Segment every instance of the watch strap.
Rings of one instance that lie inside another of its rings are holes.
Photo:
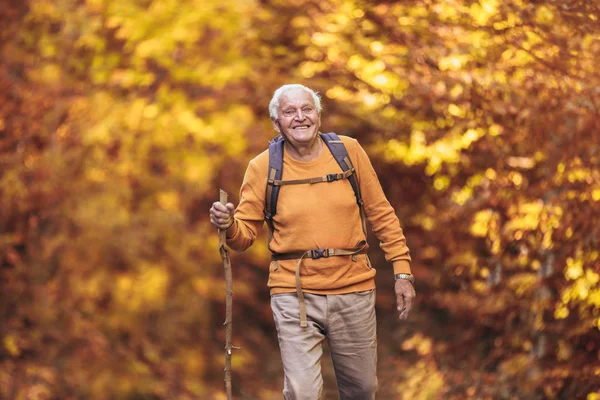
[[[394,275],[396,280],[402,279],[403,280],[407,280],[413,284],[414,284],[414,277],[412,274],[400,273]]]

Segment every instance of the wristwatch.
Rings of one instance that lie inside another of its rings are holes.
[[[408,280],[410,283],[414,285],[414,277],[412,274],[400,273],[399,274],[395,274],[395,280],[403,279],[404,280]]]

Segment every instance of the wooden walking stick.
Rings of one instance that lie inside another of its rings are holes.
[[[227,400],[232,400],[231,369],[232,337],[232,278],[231,263],[229,253],[226,247],[226,229],[219,229],[219,251],[224,264],[225,279],[226,285],[226,319],[224,323],[226,328],[225,359],[225,383],[227,395]],[[225,205],[227,202],[228,194],[220,188],[220,202]]]

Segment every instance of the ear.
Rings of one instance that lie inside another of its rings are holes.
[[[281,134],[281,129],[279,123],[277,119],[271,119],[271,121],[275,130],[278,134]]]

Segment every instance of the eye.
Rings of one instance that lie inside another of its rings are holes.
[[[286,109],[288,110],[284,110],[284,112],[283,112],[285,116],[291,116],[295,114],[295,111],[292,109]]]
[[[303,110],[304,113],[311,113],[315,110],[311,107],[304,107]]]

